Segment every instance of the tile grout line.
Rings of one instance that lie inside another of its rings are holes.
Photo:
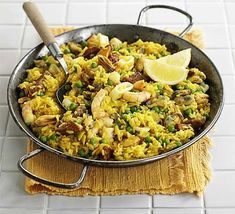
[[[225,27],[228,38],[228,48],[230,52],[232,55],[232,68],[234,69],[232,69],[234,72],[235,67],[233,53],[232,45],[232,41],[231,39],[229,25],[228,14],[226,6],[225,0],[223,0],[222,3],[225,16]]]

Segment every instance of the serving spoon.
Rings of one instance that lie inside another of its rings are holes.
[[[29,1],[23,3],[23,8],[25,12],[30,20],[32,24],[40,36],[42,40],[49,50],[52,55],[59,63],[60,64],[65,75],[65,80],[63,83],[56,92],[56,97],[58,102],[61,106],[62,108],[66,109],[63,104],[63,96],[66,92],[66,84],[65,84],[68,74],[67,64],[66,63],[63,57],[63,53],[61,52],[58,44],[55,39],[54,35],[52,34],[45,21],[38,8],[35,3]]]

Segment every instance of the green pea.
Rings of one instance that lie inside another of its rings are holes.
[[[156,106],[155,106],[151,109],[153,110],[157,113],[160,113],[161,109],[160,111],[160,107]]]
[[[70,84],[66,84],[65,86],[65,90],[68,91],[72,90],[71,89],[71,85]]]
[[[188,116],[193,113],[193,110],[190,108],[186,109],[185,109],[183,113],[184,113],[184,115]]]
[[[82,42],[80,43],[83,49],[84,48],[87,46],[87,42],[83,40],[84,41],[80,41]]]
[[[133,113],[137,111],[138,111],[138,107],[136,106],[132,106],[131,108],[130,106],[130,111]]]
[[[76,86],[74,87],[81,88],[83,87],[83,84],[80,80],[74,84]]]
[[[93,145],[95,145],[97,141],[95,137],[93,137],[90,139],[90,143]]]
[[[78,153],[80,157],[85,157],[86,155],[84,150],[83,149],[79,149]]]
[[[109,142],[107,140],[103,138],[103,139],[100,140],[100,143],[103,144],[107,144]]]
[[[39,96],[44,96],[46,94],[42,91],[40,91],[36,94]]]
[[[172,124],[168,126],[168,131],[171,132],[175,132],[175,126]]]
[[[64,54],[69,54],[70,52],[70,50],[67,46],[64,50]]]
[[[150,144],[152,141],[150,137],[151,136],[147,136],[145,139],[145,142],[148,144]]]
[[[44,135],[40,136],[39,140],[43,142],[44,143],[48,142],[47,141],[47,136],[42,136]]]
[[[24,97],[25,95],[25,93],[22,89],[19,93],[19,97]]]
[[[127,126],[126,129],[129,133],[133,134],[134,132],[133,128],[131,126]]]
[[[76,108],[79,106],[77,104],[72,102],[70,105],[70,107],[69,107],[71,111],[76,110]]]
[[[182,143],[178,141],[175,142],[175,143],[177,146],[178,147],[182,146]]]
[[[162,141],[162,145],[163,144],[167,145],[171,142],[167,139],[163,139]]]
[[[58,137],[56,134],[52,134],[50,137],[50,140],[56,141]]]
[[[92,68],[95,68],[99,65],[95,62],[92,62],[91,65]]]
[[[113,81],[109,79],[108,78],[107,84],[111,86],[113,85]]]

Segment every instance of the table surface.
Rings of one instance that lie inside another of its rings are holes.
[[[205,51],[214,62],[221,73],[225,89],[225,105],[222,115],[213,131],[209,134],[215,143],[212,149],[212,159],[213,177],[206,189],[203,197],[199,198],[191,194],[180,194],[172,196],[162,195],[149,196],[143,195],[104,197],[70,197],[39,195],[29,196],[24,191],[24,176],[17,170],[16,161],[26,152],[25,143],[26,137],[15,125],[9,113],[6,98],[6,89],[9,77],[18,60],[23,56],[40,41],[35,31],[21,9],[22,0],[0,0],[0,122],[0,213],[51,214],[59,213],[72,214],[109,214],[133,214],[169,214],[173,213],[188,214],[235,214],[235,208],[235,114],[235,72],[234,68],[235,56],[235,0],[170,0],[166,1],[160,0],[82,0],[78,1],[70,0],[37,0],[38,4],[50,26],[70,25],[79,27],[87,25],[103,23],[136,23],[138,12],[144,5],[157,4],[169,4],[187,10],[194,18],[194,23],[204,31],[207,48]],[[157,10],[146,13],[146,22],[148,26],[160,28],[182,29],[185,24],[185,19],[175,14]]]

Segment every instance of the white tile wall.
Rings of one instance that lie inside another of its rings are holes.
[[[235,196],[234,198],[235,192],[234,184],[235,178],[235,171],[215,171],[212,180],[209,184],[206,190],[205,195],[205,199],[206,207],[234,207],[235,203]]]
[[[220,73],[220,74],[224,75],[231,74],[229,75],[235,74],[233,66],[232,57],[232,55],[231,50],[227,49],[210,49],[206,50],[206,53],[215,64],[218,69]]]
[[[221,24],[210,25],[206,24],[199,24],[201,25],[197,25],[202,29],[204,33],[205,43],[207,48],[227,48],[229,47],[229,43],[228,34],[226,33],[226,29],[225,25]]]
[[[207,214],[222,214],[220,213],[227,214],[234,214],[235,213],[235,209],[231,208],[220,208],[216,209],[212,208],[208,208],[210,209],[207,209]]]
[[[0,42],[0,48],[9,49],[15,49],[20,48],[22,36],[23,31],[23,27],[21,26],[11,25],[13,26],[9,25],[10,26],[4,25],[0,25],[0,33],[1,37]]]
[[[194,22],[197,24],[206,24],[204,23],[213,24],[224,23],[225,21],[225,12],[222,3],[213,3],[215,4],[207,3],[203,2],[203,3],[194,2],[192,3],[188,3],[187,6],[188,12],[194,17]],[[208,7],[210,11],[209,15],[208,13]]]
[[[213,153],[212,160],[212,164],[213,168],[218,170],[219,169],[234,170],[235,168],[235,158],[230,158],[234,156],[235,152],[235,138],[233,137],[229,137],[225,136],[227,137],[212,137],[214,145],[211,150],[212,155]],[[220,155],[222,154],[227,154],[225,155]]]
[[[48,207],[51,209],[57,210],[69,208],[67,209],[84,209],[82,208],[97,209],[99,206],[99,197],[76,197],[72,198],[61,196],[50,196],[49,199]]]
[[[142,209],[137,210],[127,209],[128,210],[120,209],[113,209],[111,210],[102,210],[101,209],[100,214],[150,214],[150,210]]]
[[[77,210],[59,210],[61,211],[55,210],[50,210],[46,213],[49,214],[98,214],[98,211],[90,210],[83,210],[85,211]]]
[[[4,106],[0,106],[0,113],[1,111],[0,118],[0,122],[1,120],[0,125],[0,136],[1,136],[5,135],[6,129],[6,125],[8,117],[8,107]]]
[[[235,131],[234,127],[235,115],[235,72],[234,68],[235,58],[235,0],[229,0],[101,0],[35,0],[38,4],[50,26],[69,25],[80,27],[93,24],[112,23],[126,23],[135,24],[140,9],[146,5],[155,4],[164,4],[176,6],[185,9],[193,15],[195,24],[204,31],[207,48],[206,52],[218,68],[223,78],[225,90],[225,106],[221,117],[214,131],[210,133],[214,142],[214,146],[211,151],[212,155],[213,179],[209,184],[203,197],[199,198],[190,194],[182,194],[171,196],[158,195],[153,197],[145,195],[89,197],[71,197],[49,196],[44,195],[30,196],[24,192],[24,176],[17,170],[16,162],[25,152],[25,135],[15,124],[8,112],[6,97],[6,89],[9,76],[20,58],[41,41],[31,24],[26,18],[21,8],[23,0],[0,0],[0,169],[0,214],[30,214],[105,214],[203,214],[235,214],[235,202],[234,198],[235,190]],[[183,16],[174,14],[166,11],[152,10],[147,13],[146,19],[149,26],[160,28],[182,29],[187,21]],[[145,24],[145,16],[142,23]]]
[[[178,209],[172,208],[174,209],[155,209],[153,212],[153,214],[203,214],[204,212],[204,210],[202,209],[191,209],[193,208],[187,209]]]
[[[37,5],[41,12],[43,16],[49,25],[63,25],[65,21],[66,9],[66,4],[64,3],[50,3],[47,2],[43,3],[38,3]],[[31,23],[29,19],[27,19],[27,24],[31,24]]]
[[[0,75],[9,75],[11,74],[19,59],[20,51],[18,50],[0,50],[0,56],[1,60],[0,67]]]
[[[129,195],[126,195],[122,196],[115,196],[117,197],[103,196],[101,198],[101,208],[149,208],[151,205],[151,197],[146,195],[134,195],[131,197],[127,196]]]
[[[191,194],[188,194],[184,193],[186,194],[172,195],[158,195],[154,196],[154,207],[174,207],[172,208],[181,207],[203,207],[203,198],[201,197],[202,198],[195,196],[193,198]]]
[[[231,38],[231,42],[232,48],[235,48],[235,25],[229,25],[229,30]]]
[[[5,76],[7,77],[3,76],[5,77],[0,77],[0,104],[7,104],[7,96],[5,92],[6,89],[8,84],[9,78],[10,77]]]
[[[21,136],[25,136],[25,135],[16,124],[13,120],[11,116],[9,116],[7,127],[6,136],[18,136],[16,137]]]
[[[27,138],[23,137],[23,138],[16,137],[18,138],[7,138],[3,145],[2,162],[2,170],[7,171],[15,171],[17,170],[17,166],[16,164],[20,157],[24,155],[26,150],[26,144]]]
[[[138,15],[140,10],[145,6],[145,2],[141,1],[140,2],[136,1],[137,2],[129,1],[125,1],[121,2],[115,1],[111,1],[108,5],[107,17],[107,21],[108,23],[112,23],[121,24],[119,23],[128,24],[136,24]],[[119,15],[122,14],[121,16]]]
[[[232,124],[234,123],[235,119],[235,114],[233,113],[235,108],[235,106],[233,105],[225,105],[222,112],[221,116],[218,121],[216,125],[215,126],[216,132],[210,133],[213,135],[220,136],[218,135],[225,136],[234,136],[235,132],[235,130]]]
[[[235,6],[235,2],[228,2],[230,3],[226,3],[226,7],[228,18],[228,23],[231,24],[235,24],[235,12],[234,14]]]
[[[28,208],[40,209],[44,208],[45,201],[46,197],[42,195],[30,196],[24,192],[24,187],[23,189],[24,183],[24,177],[21,173],[17,172],[1,172],[0,181],[0,199],[1,197],[0,203],[0,207],[9,208],[13,207],[18,208]]]
[[[166,9],[151,9],[146,13],[147,15],[147,23],[150,24],[182,24],[186,23],[186,17],[183,15],[179,13],[174,11],[170,11]],[[166,4],[172,6],[177,7],[181,9],[185,10],[185,5],[183,1],[174,2],[168,1],[166,1]],[[159,1],[156,1],[152,0],[147,3],[150,4],[150,5],[159,3]]]
[[[31,48],[36,46],[41,43],[41,40],[35,29],[30,25],[31,26],[26,26],[25,29],[24,37],[23,39],[22,48]]]
[[[33,209],[29,210],[25,209],[13,208],[12,209],[0,208],[0,214],[23,214],[21,213],[26,214],[43,214],[43,210],[35,210]]]
[[[105,23],[106,17],[106,8],[105,1],[98,2],[98,3],[94,1],[92,2],[88,2],[82,1],[84,2],[73,2],[69,4],[68,11],[67,24],[69,24],[69,25],[82,23],[89,24],[95,23],[97,24],[101,23]],[[93,12],[89,12],[89,10],[92,11]],[[88,11],[87,9],[88,7],[89,9]],[[95,11],[94,9],[95,7]]]
[[[26,15],[25,17],[23,10],[20,8],[22,7],[21,3],[2,3],[0,9],[1,16],[0,23],[1,24],[23,24],[25,20]]]

